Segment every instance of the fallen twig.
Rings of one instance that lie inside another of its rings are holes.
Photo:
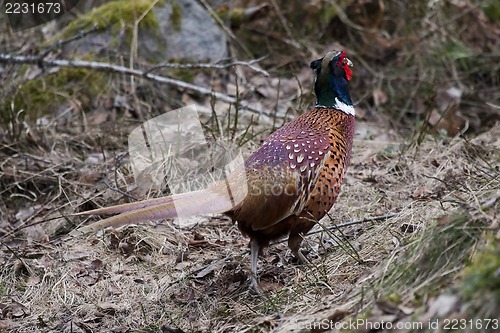
[[[30,64],[49,67],[63,67],[84,68],[98,71],[123,74],[130,75],[143,78],[163,84],[166,84],[193,91],[203,95],[212,96],[216,99],[224,102],[236,105],[240,108],[256,113],[270,117],[276,116],[251,107],[245,103],[242,103],[235,98],[222,93],[216,92],[210,89],[182,81],[154,74],[148,72],[143,70],[127,68],[127,67],[106,63],[93,61],[58,59],[48,59],[37,56],[29,56],[5,54],[0,53],[0,63],[15,64]]]
[[[304,236],[309,236],[323,232],[326,230],[330,231],[349,226],[357,224],[361,224],[363,223],[375,221],[388,219],[396,216],[400,214],[398,213],[391,213],[385,215],[370,217],[358,220],[356,220],[340,224],[336,224],[322,229],[310,232],[306,235]],[[284,239],[277,242],[271,243],[271,245],[285,242],[288,239]]]
[[[62,47],[62,46],[74,41],[81,39],[94,32],[98,31],[101,28],[97,25],[94,25],[94,26],[86,30],[81,30],[76,34],[66,39],[59,40],[55,43],[44,50],[40,51],[37,56],[40,60],[46,58],[49,53],[54,50]]]
[[[333,225],[325,229],[330,230],[334,230],[338,228],[341,228],[357,224],[360,224],[373,221],[385,220],[396,216],[400,214],[398,213],[392,213],[384,215],[371,217],[344,223],[343,224]],[[319,230],[308,234],[310,235],[318,233],[322,231],[323,230]]]
[[[267,77],[270,76],[268,72],[253,65],[254,64],[266,58],[264,57],[266,56],[246,62],[242,61],[236,61],[228,63],[217,63],[213,64],[209,63],[197,64],[187,64],[167,63],[156,65],[145,70],[145,73],[149,73],[162,68],[185,69],[222,69],[235,66],[244,66],[249,68]]]

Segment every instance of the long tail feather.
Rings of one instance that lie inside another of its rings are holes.
[[[81,233],[95,232],[101,229],[109,227],[116,227],[124,225],[138,223],[153,220],[178,217],[186,217],[199,214],[222,213],[229,211],[234,208],[234,204],[230,199],[228,194],[222,194],[217,191],[205,189],[205,190],[190,192],[173,196],[149,200],[142,202],[113,206],[94,210],[77,214],[77,215],[122,213],[118,215],[113,216],[75,230],[74,235]]]
[[[130,203],[122,204],[109,207],[105,207],[87,211],[85,211],[73,214],[73,216],[86,215],[104,215],[117,214],[134,210],[137,210],[148,207],[163,204],[167,204],[172,202],[172,196],[168,196],[166,197],[156,198],[147,200]]]

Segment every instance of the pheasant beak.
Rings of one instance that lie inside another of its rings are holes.
[[[345,59],[347,64],[349,67],[353,67],[353,63],[346,57]]]

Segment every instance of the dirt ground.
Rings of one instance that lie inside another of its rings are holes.
[[[159,73],[234,97],[249,107],[238,109],[221,100],[180,86],[164,85],[139,77],[64,66],[47,68],[33,63],[0,63],[0,332],[190,332],[429,332],[468,331],[497,332],[500,328],[500,233],[499,229],[500,183],[499,63],[500,23],[495,17],[496,1],[409,2],[410,10],[400,2],[352,0],[342,9],[333,1],[329,12],[321,1],[299,2],[274,0],[258,9],[263,17],[224,27],[236,34],[228,40],[237,59],[264,58],[251,64],[221,68],[167,70]],[[314,104],[313,77],[308,62],[334,47],[345,49],[354,63],[351,92],[356,105],[356,132],[351,163],[340,197],[328,215],[305,238],[303,248],[310,265],[297,264],[284,241],[273,243],[259,259],[258,274],[263,293],[256,293],[249,286],[250,257],[248,242],[226,216],[199,215],[186,221],[162,220],[77,236],[71,232],[100,218],[72,215],[82,211],[167,194],[165,187],[155,187],[151,178],[133,179],[127,136],[144,121],[184,105],[197,104],[205,137],[211,142],[224,138],[248,157],[270,133]],[[0,30],[0,51],[27,56],[43,51],[57,27],[14,34]],[[55,41],[49,58],[62,58]],[[130,61],[120,57],[105,60],[117,65]],[[253,6],[255,1],[235,1],[237,6]],[[125,32],[135,22],[120,22]],[[135,68],[152,66],[138,61]]]
[[[90,196],[103,196],[111,190],[103,189],[96,193],[95,186],[87,185],[80,198],[69,200],[65,209],[57,211],[49,203],[42,205],[32,204],[17,213],[19,219],[34,219],[30,226],[20,231],[27,241],[14,241],[19,238],[3,236],[2,275],[2,310],[5,316],[1,323],[6,330],[18,332],[47,331],[85,332],[96,331],[230,332],[243,331],[309,331],[307,325],[329,318],[340,320],[364,311],[381,299],[369,294],[381,288],[375,286],[377,279],[382,279],[391,262],[404,255],[405,248],[434,226],[436,219],[448,215],[466,203],[472,207],[498,194],[498,158],[500,130],[498,126],[470,141],[458,138],[447,142],[428,140],[420,147],[401,151],[401,137],[368,123],[359,121],[350,171],[341,196],[331,212],[306,240],[307,255],[312,262],[310,266],[297,265],[283,241],[271,246],[259,262],[260,281],[265,292],[259,296],[248,287],[249,255],[247,241],[227,218],[216,216],[202,216],[193,220],[194,226],[180,228],[172,221],[127,227],[82,238],[69,238],[66,231],[85,220],[68,216],[48,222],[36,219],[37,215],[55,216],[75,209]],[[406,307],[407,315],[418,313],[418,306],[412,296],[403,293],[397,306]],[[492,176],[485,184],[477,178],[482,168],[496,164],[497,177]],[[65,161],[55,155],[43,159],[53,165],[52,170],[62,169]],[[495,218],[495,210],[477,218],[491,224]],[[40,172],[29,172],[34,179],[51,181]],[[63,195],[72,180],[60,180]],[[36,164],[39,159],[30,154],[24,159]],[[378,220],[361,222],[365,218],[383,216]],[[333,226],[360,221],[337,229]],[[426,289],[433,281],[422,281]],[[358,293],[364,288],[366,292],[364,299]],[[371,134],[370,138],[364,135],[367,126]]]

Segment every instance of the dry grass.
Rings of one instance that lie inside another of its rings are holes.
[[[261,283],[266,292],[257,296],[248,289],[248,253],[245,240],[228,220],[209,217],[194,218],[195,227],[179,228],[170,222],[154,225],[131,227],[82,239],[68,239],[63,235],[71,228],[66,224],[78,222],[73,218],[61,219],[20,230],[9,238],[4,235],[2,282],[4,317],[16,332],[63,330],[135,330],[156,331],[173,326],[187,332],[198,331],[230,332],[235,331],[267,331],[277,326],[285,331],[297,322],[323,319],[344,306],[346,313],[367,311],[374,301],[387,298],[400,306],[416,308],[422,306],[454,281],[474,249],[481,246],[483,230],[492,226],[498,203],[485,210],[480,206],[499,190],[498,168],[499,126],[469,142],[459,139],[449,141],[429,140],[419,147],[400,152],[395,136],[393,142],[357,139],[348,181],[331,215],[335,223],[393,212],[400,214],[388,220],[354,225],[338,231],[320,232],[307,238],[306,248],[312,261],[312,267],[296,266],[284,242],[272,246],[261,260],[259,268]],[[21,181],[17,175],[17,186],[32,186],[42,193],[53,187],[52,193],[45,196],[47,203],[29,215],[27,222],[32,224],[51,216],[45,212],[68,198],[68,205],[75,207],[82,203],[81,197],[88,197],[91,187],[78,181],[74,171],[56,177],[49,172],[31,171]],[[459,250],[446,255],[447,265],[434,257],[435,253],[425,249],[442,241],[451,236],[450,245],[461,244]],[[53,163],[54,167],[43,170],[82,169],[82,163],[73,158],[59,156],[65,163]],[[455,212],[466,217],[458,222],[452,219],[436,224],[431,222],[444,215],[454,216]],[[464,234],[456,235],[457,223],[469,225],[468,242],[463,241]],[[413,277],[408,267],[414,265],[424,271]],[[95,166],[98,175],[114,163]],[[24,157],[29,161],[36,167],[36,159]],[[54,228],[54,224],[65,225],[67,229]],[[332,223],[326,218],[322,223],[328,227]],[[3,187],[14,193],[12,185]],[[55,188],[64,193],[56,196]],[[72,211],[60,206],[60,211]]]
[[[262,64],[272,75],[266,79],[247,69],[170,73],[234,95],[277,117],[260,117],[199,96],[139,80],[105,76],[106,89],[89,99],[82,80],[73,92],[64,83],[51,90],[63,99],[59,107],[38,113],[42,109],[17,98],[16,86],[30,84],[40,88],[57,81],[47,77],[55,73],[43,73],[37,68],[1,67],[0,114],[0,218],[0,331],[23,332],[131,332],[308,332],[320,322],[347,322],[357,319],[398,323],[454,318],[494,318],[500,311],[499,285],[491,282],[498,276],[498,232],[500,127],[498,123],[498,57],[493,51],[499,40],[498,22],[487,22],[478,6],[459,1],[439,2],[427,9],[413,3],[415,16],[405,22],[405,8],[397,2],[388,2],[384,13],[359,11],[370,1],[352,1],[345,9],[350,21],[343,22],[342,15],[318,10],[324,7],[313,1],[294,29],[295,2],[286,6],[279,1],[271,1],[269,18],[246,23],[236,35],[257,53],[272,54]],[[74,212],[162,194],[148,178],[135,182],[131,174],[126,137],[140,122],[184,105],[198,103],[207,139],[226,137],[247,155],[287,117],[302,112],[311,100],[312,73],[305,65],[313,55],[333,46],[331,37],[344,44],[356,65],[352,91],[357,104],[358,118],[352,162],[342,194],[331,212],[303,242],[311,266],[296,265],[285,243],[274,243],[259,261],[259,274],[264,293],[256,296],[248,287],[249,257],[247,242],[229,220],[219,216],[197,216],[181,226],[172,221],[128,227],[83,238],[70,238],[69,232],[90,220],[69,216]],[[429,118],[439,107],[440,92],[452,86],[462,89],[463,99],[449,108],[453,115],[444,114],[445,125],[453,125],[457,114],[471,125],[465,136],[430,128]],[[0,34],[0,45],[14,52],[22,49],[23,41],[37,38],[27,32],[10,38]],[[348,225],[338,229],[333,225],[395,213],[391,218]]]

